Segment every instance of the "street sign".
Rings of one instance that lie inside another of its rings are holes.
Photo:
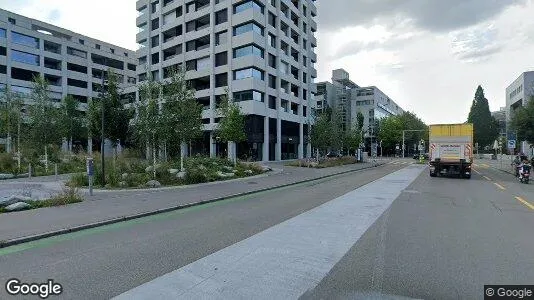
[[[508,132],[507,133],[507,140],[517,140],[516,135],[516,133],[511,131],[510,131]]]
[[[423,145],[419,145],[418,149],[419,151],[423,151],[424,150],[424,146]]]
[[[515,149],[516,147],[516,141],[514,140],[508,140],[508,148],[511,149]]]

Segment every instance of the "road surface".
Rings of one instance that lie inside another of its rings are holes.
[[[5,282],[10,278],[17,278],[25,282],[45,282],[49,277],[62,284],[64,291],[58,299],[109,299],[116,296],[120,299],[181,298],[263,298],[344,299],[367,298],[373,295],[433,299],[482,299],[484,284],[524,284],[534,282],[534,262],[531,258],[534,248],[532,237],[534,205],[534,185],[520,185],[507,174],[493,169],[480,167],[470,180],[447,178],[430,178],[426,166],[408,164],[411,160],[398,160],[381,167],[249,196],[46,239],[0,250],[0,281]],[[10,299],[4,288],[0,293],[0,299]]]

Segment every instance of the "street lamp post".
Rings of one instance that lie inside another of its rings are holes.
[[[106,186],[105,173],[105,141],[104,126],[105,122],[104,119],[105,113],[104,115],[105,101],[104,99],[105,95],[104,87],[105,83],[104,70],[102,70],[102,77],[101,96],[101,100],[102,104],[101,111],[101,160],[102,176],[101,181],[102,179],[102,186]],[[105,61],[104,64],[106,63]]]

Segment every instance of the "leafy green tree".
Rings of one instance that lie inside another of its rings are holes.
[[[310,136],[312,145],[320,151],[325,152],[327,151],[331,144],[331,132],[330,134],[331,126],[330,115],[326,112],[321,112],[316,115],[314,124],[311,129],[311,133]]]
[[[118,141],[124,141],[127,139],[129,122],[133,115],[131,110],[125,108],[120,97],[120,91],[118,77],[115,73],[108,69],[108,78],[106,84],[102,87],[101,85],[101,94],[100,99],[93,99],[89,107],[88,115],[89,131],[92,137],[101,136],[102,106],[104,109],[104,137],[110,140],[113,146],[116,146]]]
[[[400,118],[397,116],[390,116],[382,119],[380,129],[378,133],[378,137],[382,142],[382,147],[387,149],[391,149],[395,148],[397,144],[401,144],[402,136],[403,125]]]
[[[530,143],[530,144],[534,144],[534,97],[531,97],[530,101],[528,101],[526,106],[518,108],[513,114],[511,122],[512,128],[516,130],[518,135],[518,139],[524,140]]]
[[[224,142],[228,142],[229,149],[228,153],[229,159],[235,163],[237,159],[237,152],[235,148],[235,144],[246,140],[245,125],[245,115],[242,114],[240,106],[236,103],[230,100],[227,89],[225,93],[222,97],[218,112],[222,116],[215,134]]]
[[[6,135],[8,140],[9,146],[6,150],[11,153],[12,149],[13,139],[16,138],[18,142],[17,143],[17,151],[20,151],[20,139],[21,135],[20,133],[22,118],[22,114],[23,102],[21,98],[18,93],[12,92],[9,87],[6,87],[0,99],[0,132]]]
[[[492,144],[498,135],[498,126],[497,122],[490,112],[488,101],[485,97],[482,87],[479,85],[477,88],[468,117],[468,122],[473,123],[474,129],[474,142],[479,144],[480,149],[486,146],[492,146]]]
[[[85,123],[78,108],[78,102],[75,98],[68,94],[63,100],[60,107],[61,132],[62,136],[67,138],[69,147],[69,151],[72,151],[72,144],[74,139],[82,138],[85,136],[86,128]]]
[[[134,134],[141,145],[150,145],[151,149],[151,154],[153,161],[153,176],[156,177],[156,170],[155,166],[156,160],[156,150],[159,143],[163,142],[166,137],[166,131],[163,115],[161,111],[159,102],[162,90],[160,83],[155,81],[150,77],[147,81],[140,85],[139,90],[139,100],[136,104],[137,113],[133,121]]]
[[[358,149],[362,139],[361,138],[361,131],[356,122],[352,127],[345,131],[344,136],[344,140],[343,144],[347,147],[349,154],[351,149],[355,150]]]
[[[191,88],[185,78],[185,71],[182,69],[172,69],[170,75],[170,79],[169,83],[163,86],[163,95],[164,101],[162,110],[164,119],[165,134],[169,142],[178,143],[181,149],[181,169],[184,170],[183,163],[183,159],[187,152],[187,143],[188,143],[202,136],[203,131],[202,116],[203,106],[195,100],[195,90]]]
[[[54,105],[49,96],[49,85],[45,78],[41,75],[34,78],[33,85],[33,89],[31,95],[33,102],[29,109],[28,119],[29,123],[28,134],[28,142],[36,149],[44,149],[45,153],[46,169],[48,169],[48,154],[47,150],[49,146],[54,145],[56,146],[60,144],[62,136],[61,131],[61,116],[58,109]]]

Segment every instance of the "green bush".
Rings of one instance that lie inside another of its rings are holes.
[[[0,153],[0,173],[16,173],[17,169],[17,163],[13,158],[12,154],[8,153]]]
[[[83,198],[75,187],[68,187],[63,190],[63,192],[55,196],[50,199],[38,201],[29,201],[28,204],[30,204],[32,209],[35,208],[48,207],[57,206],[61,206],[69,204],[78,203],[83,201]]]
[[[129,173],[125,180],[124,180],[126,183],[128,187],[138,187],[146,184],[146,182],[150,180],[150,178],[149,174],[143,173]]]
[[[187,184],[195,184],[208,182],[208,178],[206,170],[192,169],[187,169],[186,175],[185,176],[185,180]]]
[[[69,182],[68,181],[68,186],[73,187],[80,187],[87,186],[88,184],[88,176],[84,173],[77,173],[72,175]]]

